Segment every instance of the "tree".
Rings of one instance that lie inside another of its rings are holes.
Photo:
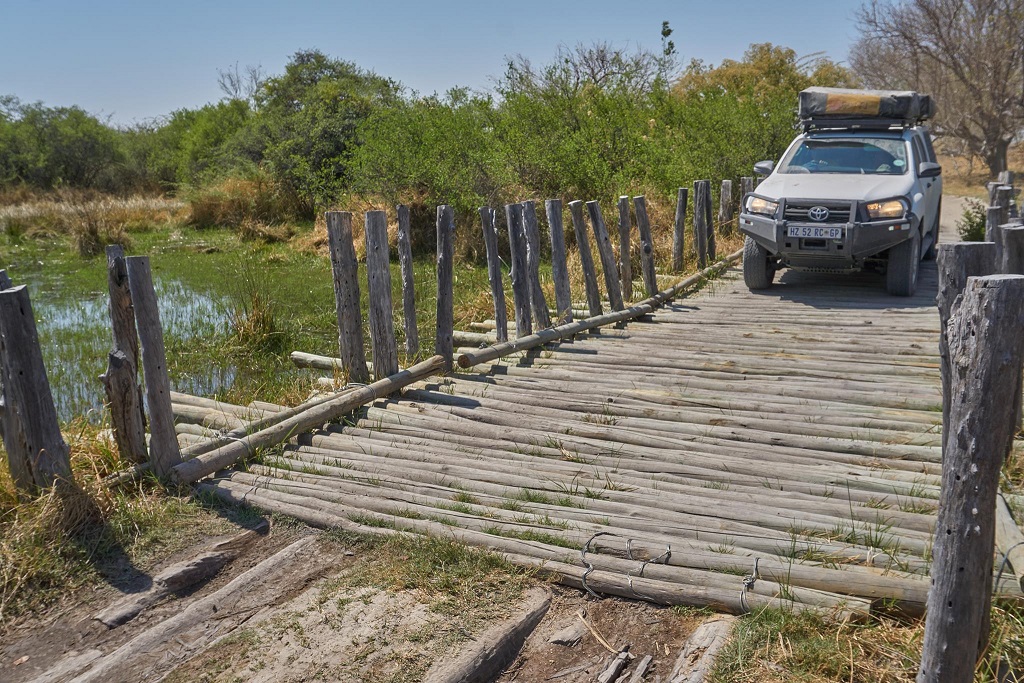
[[[1006,169],[1008,147],[1024,126],[1024,0],[873,0],[861,8],[857,22],[863,34],[850,51],[850,62],[855,72],[869,87],[919,90],[933,95],[937,102],[936,132],[962,140],[971,153],[983,158],[993,176]]]

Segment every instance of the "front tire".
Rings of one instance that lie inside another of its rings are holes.
[[[916,290],[921,253],[921,236],[918,230],[914,230],[911,238],[889,249],[888,265],[886,274],[887,282],[887,290],[890,295],[905,297],[913,296]]]
[[[751,290],[762,290],[770,287],[774,279],[775,269],[769,261],[769,252],[748,235],[745,239],[743,259],[743,272],[745,285]]]

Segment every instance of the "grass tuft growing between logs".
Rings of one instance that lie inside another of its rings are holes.
[[[712,680],[718,683],[738,683],[742,682],[777,683],[800,681],[850,681],[878,683],[902,683],[914,681],[916,677],[924,631],[924,621],[906,622],[885,617],[866,623],[833,623],[810,613],[795,614],[779,610],[769,609],[747,615],[740,620],[729,643],[717,662]],[[996,675],[1010,664],[1024,662],[1024,607],[998,601],[992,608],[992,628],[989,646],[979,666],[976,681],[986,683],[1004,679]]]

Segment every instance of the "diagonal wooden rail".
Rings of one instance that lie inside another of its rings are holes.
[[[200,488],[214,495],[293,515],[315,525],[448,535],[553,573],[564,582],[600,592],[676,604],[707,604],[736,613],[772,603],[849,615],[883,605],[919,615],[924,606],[941,467],[941,406],[935,264],[924,263],[917,296],[907,299],[888,297],[873,275],[837,277],[788,273],[767,293],[750,293],[734,270],[691,298],[679,300],[624,329],[581,330],[573,342],[527,350],[502,359],[463,350],[477,368],[442,379],[425,380],[363,409],[345,426],[334,425],[291,439],[279,455],[201,483]],[[1019,594],[1009,580],[998,589]]]

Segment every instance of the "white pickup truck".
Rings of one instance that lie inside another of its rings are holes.
[[[930,97],[918,93],[811,88],[800,93],[801,133],[792,142],[778,164],[766,160],[755,165],[755,172],[764,178],[753,192],[744,197],[738,226],[745,237],[743,276],[749,289],[765,289],[772,284],[776,272],[784,268],[818,272],[854,272],[873,269],[885,273],[888,293],[899,296],[914,295],[921,258],[933,258],[938,237],[942,186],[941,172],[925,122],[935,111]]]

